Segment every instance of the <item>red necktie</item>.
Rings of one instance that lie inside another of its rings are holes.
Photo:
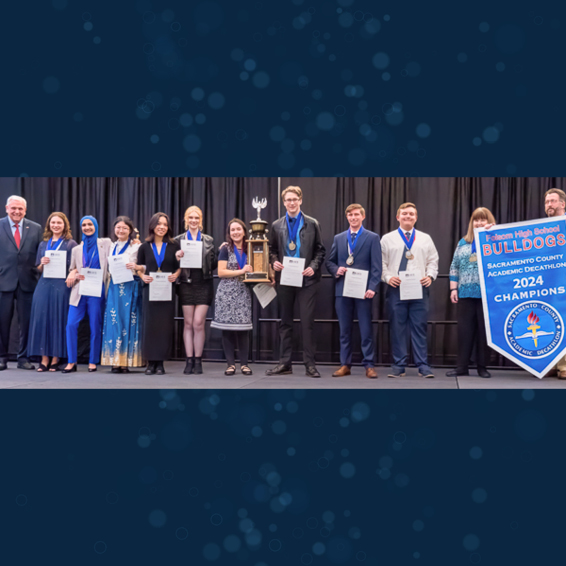
[[[16,223],[15,228],[14,238],[17,245],[18,249],[20,248],[21,236],[20,238],[19,225],[17,224]]]

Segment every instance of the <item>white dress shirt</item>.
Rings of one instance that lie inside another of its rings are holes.
[[[439,256],[431,237],[426,233],[413,229],[416,234],[411,250],[414,259],[408,260],[407,268],[411,271],[419,270],[425,278],[427,276],[435,280],[438,274],[438,268]],[[381,239],[382,255],[382,281],[388,284],[391,277],[398,276],[400,263],[405,253],[406,246],[397,229],[385,235]]]

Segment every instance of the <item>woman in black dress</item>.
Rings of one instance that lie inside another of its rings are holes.
[[[214,294],[213,285],[213,272],[217,266],[217,259],[214,246],[214,241],[212,237],[203,233],[203,215],[201,209],[196,206],[191,206],[186,211],[184,216],[186,232],[175,238],[181,247],[183,241],[190,240],[197,242],[202,242],[202,268],[185,268],[181,270],[180,283],[177,290],[183,311],[184,323],[184,330],[183,335],[186,353],[186,361],[185,374],[202,374],[202,356],[205,339],[205,323],[208,310],[212,303]],[[180,259],[185,255],[182,250],[177,254]]]
[[[179,262],[175,255],[179,249],[179,245],[172,237],[169,218],[166,214],[158,212],[152,217],[149,224],[149,235],[145,242],[139,247],[136,269],[141,274],[141,278],[145,284],[143,291],[143,321],[142,356],[148,361],[146,375],[156,374],[161,375],[165,373],[163,361],[170,357],[174,334],[174,320],[175,312],[173,300],[163,301],[150,301],[150,285],[154,279],[151,274],[158,272],[169,273],[168,280],[171,284],[175,283],[180,274]]]

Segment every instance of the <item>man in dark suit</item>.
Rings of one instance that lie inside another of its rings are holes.
[[[42,239],[42,229],[40,225],[25,219],[27,205],[26,200],[19,196],[10,196],[7,201],[6,208],[7,216],[0,221],[0,371],[7,368],[10,328],[14,310],[14,302],[17,306],[20,333],[19,350],[17,356],[17,368],[31,370],[35,369],[28,359],[27,347],[30,316],[33,294],[39,277],[39,273],[36,267],[36,258],[38,246]]]
[[[377,372],[374,365],[374,345],[372,321],[372,300],[377,290],[381,278],[382,262],[380,239],[377,234],[363,228],[365,217],[365,209],[359,204],[352,204],[347,207],[345,212],[350,226],[348,230],[335,236],[330,254],[326,261],[327,270],[337,278],[335,293],[335,304],[340,326],[340,356],[341,366],[332,376],[339,377],[351,375],[352,351],[351,343],[353,322],[355,312],[359,321],[363,356],[363,363],[368,378],[377,378]],[[344,282],[347,269],[368,271],[366,291],[363,299],[344,295]]]
[[[265,373],[269,375],[283,375],[292,373],[292,338],[294,306],[298,302],[302,330],[303,354],[307,377],[320,378],[315,361],[314,328],[314,314],[316,295],[321,277],[321,269],[325,255],[325,248],[322,242],[321,230],[317,220],[301,212],[302,192],[299,187],[289,186],[281,194],[287,214],[273,223],[270,236],[270,262],[276,273],[277,289],[281,317],[280,328],[280,353],[279,364]],[[295,287],[280,284],[281,272],[284,268],[282,259],[286,256],[306,259],[303,273],[303,287]]]

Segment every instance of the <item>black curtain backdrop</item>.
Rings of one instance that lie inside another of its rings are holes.
[[[28,200],[28,218],[43,224],[51,211],[61,210],[70,218],[75,240],[80,241],[79,219],[87,213],[98,218],[101,236],[108,236],[114,219],[118,214],[130,216],[144,238],[150,216],[161,210],[170,216],[175,235],[184,230],[183,215],[188,206],[195,204],[204,211],[204,231],[213,236],[218,244],[224,241],[226,226],[231,217],[239,217],[247,222],[257,216],[250,203],[255,196],[267,198],[268,204],[261,217],[271,223],[284,208],[279,201],[279,188],[297,184],[303,191],[303,211],[319,220],[328,252],[335,234],[348,228],[344,212],[348,204],[358,201],[366,210],[365,227],[381,235],[397,228],[395,217],[398,206],[407,200],[416,204],[419,214],[417,228],[432,235],[440,256],[439,277],[431,289],[429,336],[429,351],[433,365],[454,365],[457,347],[455,329],[456,308],[449,301],[448,270],[457,241],[466,233],[471,212],[480,205],[490,208],[499,224],[544,217],[543,194],[551,187],[566,188],[566,178],[378,178],[27,178],[0,178],[0,199],[5,200],[11,194],[19,194]],[[317,360],[338,363],[339,335],[333,300],[334,282],[325,269],[316,310]],[[275,301],[264,310],[254,300],[254,323],[252,354],[256,360],[276,360],[278,355],[277,309]],[[389,345],[383,284],[374,306],[375,331],[378,342],[378,364],[389,364]],[[205,358],[223,359],[219,332],[208,329]],[[184,358],[179,310],[176,357]],[[296,360],[302,360],[299,325],[295,334]],[[356,362],[361,361],[359,334],[356,328],[354,336]],[[493,351],[491,365],[512,365]],[[81,341],[84,353],[88,345],[84,336]],[[211,307],[209,317],[214,315]]]

